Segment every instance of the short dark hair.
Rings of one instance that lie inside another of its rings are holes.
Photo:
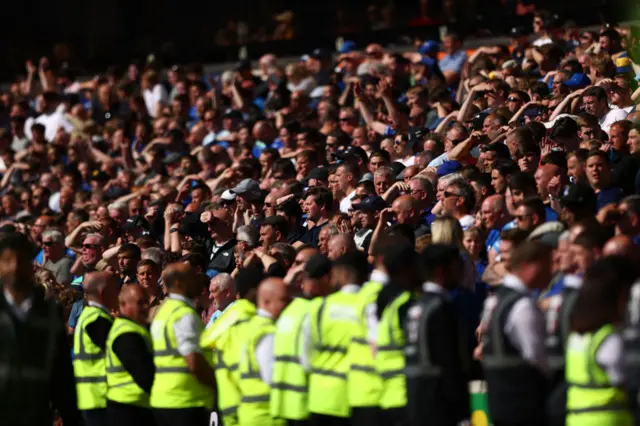
[[[304,199],[308,198],[309,196],[313,196],[315,201],[319,206],[324,207],[328,212],[333,206],[333,196],[331,192],[327,189],[323,187],[313,187],[308,190],[304,195]]]
[[[367,259],[367,255],[360,251],[348,251],[333,262],[333,268],[345,268],[352,273],[357,284],[359,285],[368,280],[369,271]]]
[[[545,206],[543,202],[540,198],[536,197],[528,197],[523,200],[521,205],[525,207],[529,210],[535,215],[543,222],[545,221],[546,212],[545,211]]]
[[[141,250],[140,249],[136,244],[130,243],[125,243],[118,249],[117,254],[117,255],[124,254],[128,254],[132,256],[136,259],[140,259],[141,254]]]
[[[203,254],[199,253],[190,253],[183,256],[180,260],[183,262],[189,263],[191,265],[195,268],[200,270],[205,271],[207,267],[207,259]]]
[[[535,262],[551,258],[551,252],[547,246],[537,241],[526,241],[516,246],[512,254],[509,267],[513,270],[526,263]]]
[[[607,164],[610,164],[610,160],[606,152],[603,151],[598,149],[595,149],[588,152],[587,156],[587,160],[592,157],[599,157],[603,159]]]
[[[138,268],[146,266],[149,266],[154,270],[158,272],[161,270],[161,265],[158,264],[154,261],[150,259],[144,259],[140,261],[139,261],[137,265],[137,269]]]
[[[282,177],[282,179],[294,179],[296,175],[296,171],[294,166],[290,159],[282,159],[282,158],[275,161],[272,167],[272,175],[280,174]]]
[[[420,257],[420,262],[422,265],[422,278],[425,282],[433,279],[435,271],[440,267],[448,268],[449,267],[456,262],[461,262],[461,256],[459,248],[453,245],[437,244],[432,244],[425,247]]]
[[[602,100],[606,100],[607,98],[607,94],[603,87],[597,86],[592,86],[588,88],[583,92],[582,97],[596,97],[596,99],[600,101]]]
[[[536,193],[536,183],[534,177],[527,173],[521,172],[516,172],[511,175],[508,180],[508,186],[512,191],[515,190],[521,191],[525,193]]]
[[[270,216],[265,218],[261,224],[261,226],[272,226],[273,230],[279,232],[284,237],[288,236],[289,228],[289,223],[284,217],[275,215],[277,216]]]

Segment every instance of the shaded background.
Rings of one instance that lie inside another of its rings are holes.
[[[505,34],[513,25],[521,25],[530,30],[532,16],[518,16],[515,11],[518,2],[511,0],[406,0],[361,2],[343,0],[239,0],[199,2],[186,2],[182,0],[59,0],[55,2],[39,0],[22,0],[3,4],[3,19],[0,25],[0,53],[3,65],[0,69],[0,81],[11,79],[17,74],[24,74],[25,59],[38,60],[41,56],[48,55],[54,65],[66,60],[73,68],[85,73],[104,71],[108,65],[125,65],[133,59],[143,60],[151,51],[164,63],[211,62],[232,61],[238,58],[238,41],[247,47],[249,58],[254,59],[267,52],[279,54],[304,54],[317,47],[333,48],[337,35],[356,40],[359,46],[374,40],[386,44],[406,44],[414,38],[438,38],[438,26],[446,25],[466,36]],[[518,0],[522,4],[535,3],[537,10],[544,9],[557,13],[562,21],[570,19],[580,25],[597,24],[625,19],[631,14],[622,0]],[[293,11],[294,39],[277,41],[270,40],[277,23],[273,16],[286,10]],[[367,11],[372,5],[378,12],[378,19],[384,10],[388,28],[374,32]],[[412,28],[408,22],[421,14],[426,9],[431,24]],[[249,35],[242,40],[234,39],[234,24],[240,21],[246,24]],[[221,46],[220,39],[228,42]]]

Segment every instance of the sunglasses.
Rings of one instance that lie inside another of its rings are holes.
[[[91,244],[83,244],[82,247],[82,249],[98,249],[100,247],[99,245]]]
[[[50,241],[49,241],[41,243],[45,246],[50,247],[55,245],[55,243]]]
[[[507,100],[509,102],[523,102],[518,98],[512,97],[508,97]]]
[[[339,121],[342,122],[348,122],[352,120],[352,117],[342,117],[344,118],[339,118]]]
[[[517,220],[521,221],[529,217],[531,215],[526,214],[524,215],[516,215],[513,217]]]
[[[462,197],[459,194],[446,191],[444,191],[444,196],[445,198],[456,197]]]

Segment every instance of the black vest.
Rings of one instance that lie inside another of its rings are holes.
[[[559,298],[553,298],[547,311],[545,321],[547,334],[545,340],[545,345],[547,350],[550,372],[553,377],[558,373],[564,376],[566,342],[570,331],[570,320],[571,314],[576,302],[579,291],[575,288],[565,287],[562,291]]]
[[[457,424],[468,417],[468,384],[469,357],[466,345],[466,334],[457,318],[453,305],[444,293],[426,292],[416,304],[409,308],[405,325],[406,347],[405,345],[407,400],[407,412],[411,425],[449,426]],[[459,352],[448,354],[447,358],[459,360],[458,365],[452,362],[443,367],[432,360],[430,349],[434,339],[440,332],[440,342],[443,335],[451,339],[457,339]],[[440,318],[451,319],[434,323],[433,319],[436,314]],[[446,329],[435,329],[439,324],[441,328],[446,325]]]
[[[10,425],[51,425],[52,420],[49,399],[50,386],[56,386],[49,383],[54,365],[54,356],[59,353],[58,337],[65,326],[53,301],[43,301],[43,296],[37,292],[33,296],[33,304],[25,321],[15,317],[0,290],[0,412],[4,414],[0,423]]]
[[[511,344],[504,331],[508,316],[515,303],[522,298],[529,297],[527,294],[502,286],[496,291],[497,302],[490,318],[488,327],[483,337],[484,347],[482,364],[484,368],[488,391],[488,402],[490,414],[494,423],[537,424],[545,424],[546,379],[540,371],[521,357],[516,348]]]

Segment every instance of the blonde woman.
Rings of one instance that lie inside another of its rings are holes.
[[[431,226],[432,244],[442,244],[453,245],[459,248],[464,262],[464,270],[463,281],[460,283],[462,287],[473,292],[475,288],[476,276],[475,271],[475,267],[463,243],[464,234],[461,225],[457,219],[449,216],[445,216],[436,219]]]
[[[287,65],[285,71],[287,79],[287,89],[292,93],[300,91],[309,96],[316,86],[315,80],[311,75],[307,68],[297,63],[292,63]]]

